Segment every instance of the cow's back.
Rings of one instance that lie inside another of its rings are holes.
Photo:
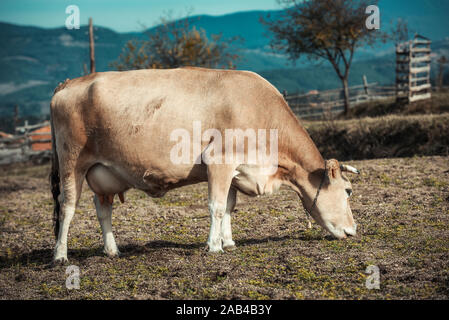
[[[55,120],[55,131],[65,142],[81,147],[86,157],[102,163],[120,164],[126,170],[131,170],[137,179],[146,172],[155,175],[170,171],[176,181],[194,170],[193,165],[173,165],[170,160],[170,150],[176,142],[170,142],[170,134],[177,129],[184,129],[192,133],[194,121],[201,123],[202,131],[212,128],[222,131],[228,128],[254,129],[283,128],[298,126],[298,122],[289,109],[279,92],[263,78],[251,72],[203,69],[199,68],[181,68],[162,70],[142,70],[122,72],[110,72],[98,73],[67,81],[55,94],[52,100],[52,116]]]

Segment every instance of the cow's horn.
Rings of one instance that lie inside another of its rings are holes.
[[[341,171],[351,172],[353,173],[360,174],[359,170],[358,170],[355,168],[351,166],[347,165],[340,165]]]

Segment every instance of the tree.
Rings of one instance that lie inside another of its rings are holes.
[[[410,33],[407,21],[403,20],[404,19],[399,18],[396,24],[392,30],[390,38],[397,44],[404,42],[409,40],[409,33]]]
[[[377,30],[367,30],[366,21],[369,16],[365,11],[368,6],[376,3],[376,1],[359,0],[277,0],[285,9],[279,20],[273,21],[261,18],[261,22],[267,26],[270,31],[274,33],[274,38],[271,42],[272,50],[285,52],[293,62],[303,55],[307,56],[311,59],[323,59],[330,62],[342,83],[344,98],[345,115],[349,112],[349,95],[348,82],[349,72],[356,48],[363,45],[373,45],[377,39],[386,39],[384,33]]]
[[[227,40],[223,40],[221,34],[218,35],[212,34],[209,39],[204,29],[199,29],[190,26],[188,17],[173,22],[169,17],[164,17],[160,19],[162,24],[155,29],[145,32],[149,40],[131,40],[127,42],[120,55],[117,61],[114,62],[110,65],[120,71],[138,69],[145,69],[176,68],[182,66],[193,66],[213,68],[221,67],[224,68],[235,68],[234,62],[239,58],[237,54],[231,54],[228,47],[238,38],[234,38]]]

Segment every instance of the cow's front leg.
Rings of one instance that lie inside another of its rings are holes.
[[[228,196],[232,179],[233,178],[234,166],[224,165],[214,165],[208,165],[208,180],[209,202],[209,209],[211,217],[211,223],[209,236],[207,244],[210,252],[223,252],[222,245],[223,238],[222,227],[223,219],[226,213]]]
[[[218,202],[215,200],[209,200],[209,209],[211,217],[211,221],[209,237],[207,242],[210,252],[223,252],[222,246],[221,227],[222,222],[223,218],[226,208],[226,204]]]
[[[235,243],[232,238],[231,215],[235,207],[236,203],[237,190],[231,187],[228,194],[227,203],[225,213],[223,217],[221,228],[221,232],[223,241],[223,249],[231,249],[235,247]]]
[[[96,208],[97,215],[102,231],[103,238],[104,244],[104,253],[110,257],[118,256],[120,253],[118,249],[113,235],[112,228],[112,204],[109,197],[104,197],[102,204],[97,195],[94,196],[94,201]]]

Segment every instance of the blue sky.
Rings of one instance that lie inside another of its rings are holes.
[[[120,32],[137,31],[141,30],[140,22],[149,27],[157,23],[160,16],[171,10],[175,18],[183,16],[191,9],[191,15],[204,14],[221,15],[238,11],[280,9],[276,0],[191,0],[187,1],[177,0],[54,0],[0,0],[0,21],[24,25],[30,25],[44,27],[60,27],[64,25],[66,17],[65,8],[69,5],[77,5],[80,9],[81,25],[87,24],[88,18],[92,17],[95,24],[110,28]]]

